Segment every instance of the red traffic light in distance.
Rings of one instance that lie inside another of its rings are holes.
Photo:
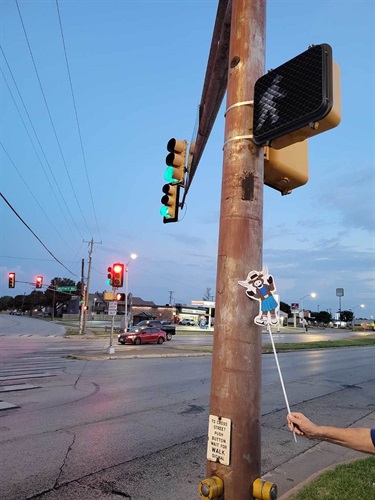
[[[112,277],[113,275],[112,282],[112,286],[116,288],[122,287],[124,282],[124,264],[120,263],[114,263],[113,266]]]
[[[36,279],[36,288],[42,288],[43,280],[43,276],[37,276]]]
[[[15,282],[16,274],[14,272],[10,272],[9,274],[8,272],[8,287],[11,288],[15,288]]]

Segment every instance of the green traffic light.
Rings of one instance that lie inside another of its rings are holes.
[[[171,166],[169,166],[165,171],[164,175],[164,179],[169,183],[178,182],[178,179],[176,179],[173,177],[175,169]]]
[[[161,215],[166,218],[171,218],[171,216],[168,212],[169,210],[167,206],[163,206],[162,208],[161,206],[160,213]]]

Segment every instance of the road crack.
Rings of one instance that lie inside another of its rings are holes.
[[[59,473],[54,484],[53,489],[57,489],[59,486],[59,481],[68,458],[68,456],[70,452],[71,451],[76,439],[76,435],[74,432],[72,441],[68,448],[64,458],[63,461],[63,462],[59,470]]]
[[[74,384],[73,387],[75,389],[87,365],[88,361],[87,360],[83,367]]]

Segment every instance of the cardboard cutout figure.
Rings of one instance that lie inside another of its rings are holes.
[[[271,325],[275,325],[278,323],[278,319],[276,315],[276,310],[278,309],[279,305],[272,293],[276,291],[274,280],[272,275],[268,274],[268,268],[265,266],[262,271],[250,271],[245,281],[239,281],[238,283],[242,286],[247,288],[246,293],[248,297],[259,302],[260,310],[259,315],[254,318],[254,322],[258,325],[262,326]]]

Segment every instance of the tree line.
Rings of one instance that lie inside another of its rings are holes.
[[[23,313],[37,309],[40,311],[45,308],[54,309],[55,313],[66,306],[72,296],[81,296],[81,282],[75,282],[68,278],[62,278],[56,277],[51,280],[50,285],[44,286],[45,290],[34,289],[30,294],[17,295],[13,297],[7,295],[0,298],[0,311],[7,311],[16,310]],[[76,287],[78,290],[69,292],[58,291],[56,287]]]

